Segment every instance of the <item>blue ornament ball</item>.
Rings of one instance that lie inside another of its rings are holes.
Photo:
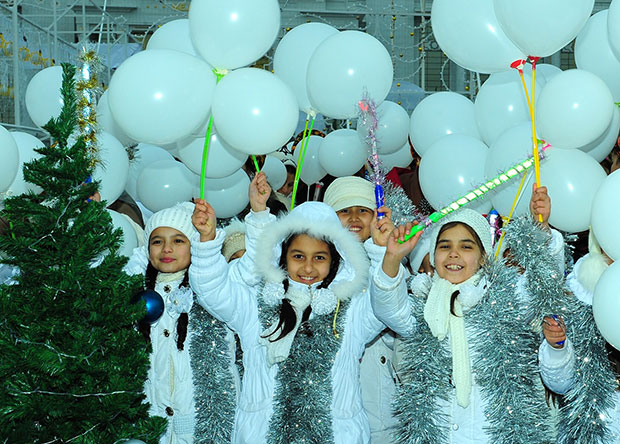
[[[147,289],[139,292],[132,298],[132,302],[136,303],[140,301],[145,301],[146,305],[146,314],[143,320],[149,324],[153,324],[155,322],[163,315],[165,307],[164,301],[161,295],[153,290]]]

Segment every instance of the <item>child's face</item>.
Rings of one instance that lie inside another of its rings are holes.
[[[169,273],[177,272],[185,269],[189,267],[191,259],[190,248],[190,241],[182,232],[170,227],[157,227],[151,234],[149,241],[149,259],[154,268],[160,272]]]
[[[289,246],[286,256],[287,271],[290,278],[294,281],[310,285],[320,282],[329,274],[330,267],[332,259],[327,242],[303,234],[296,236]]]
[[[436,271],[440,277],[454,284],[462,283],[474,275],[478,270],[481,264],[482,258],[482,253],[475,238],[463,224],[459,224],[446,230],[439,235],[434,254]]]
[[[285,196],[289,196],[292,192],[294,184],[294,182],[295,174],[287,171],[287,178],[285,184],[277,191],[279,192]]]
[[[351,206],[338,211],[337,214],[343,226],[349,229],[349,231],[357,235],[362,242],[366,241],[370,236],[370,231],[371,223],[373,222],[374,214],[373,210],[362,206]]]

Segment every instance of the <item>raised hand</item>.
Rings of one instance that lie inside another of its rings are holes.
[[[370,232],[374,243],[379,246],[387,246],[388,239],[395,227],[392,221],[392,211],[388,207],[384,206],[374,210],[374,218],[370,225]],[[381,219],[377,220],[377,212],[382,212],[386,215]]]
[[[414,224],[410,222],[395,228],[388,238],[387,246],[383,261],[382,268],[385,273],[390,277],[394,277],[398,274],[398,270],[402,259],[412,251],[417,244],[419,239],[422,235],[422,231],[418,232],[411,238],[403,243],[399,243],[399,240],[404,241],[405,236],[409,234]]]
[[[538,215],[542,215],[542,224],[545,229],[549,227],[548,221],[551,210],[551,202],[546,186],[537,187],[536,183],[534,182],[532,194],[530,201],[530,212],[536,221],[538,221]]]
[[[549,344],[554,348],[562,348],[566,339],[566,328],[563,319],[560,317],[552,317],[546,316],[543,320],[543,333],[545,338]]]
[[[266,203],[271,193],[271,188],[267,181],[265,173],[261,171],[255,175],[250,184],[249,191],[249,198],[252,211],[257,212],[263,211],[267,208]]]
[[[212,240],[215,238],[216,230],[216,223],[217,221],[215,211],[208,202],[203,199],[198,198],[194,199],[195,207],[192,216],[192,222],[194,226],[200,234],[200,241],[204,242]]]

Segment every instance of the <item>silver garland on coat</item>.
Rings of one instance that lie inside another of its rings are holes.
[[[530,218],[520,218],[511,223],[507,229],[506,240],[517,261],[528,270],[527,290],[533,300],[530,314],[531,322],[540,324],[544,316],[554,314],[562,315],[566,321],[568,338],[572,341],[576,356],[575,383],[564,399],[565,403],[561,408],[558,426],[558,443],[570,444],[593,444],[609,442],[608,418],[605,411],[613,406],[613,393],[617,383],[606,352],[604,340],[598,331],[592,313],[592,307],[582,303],[567,289],[555,262],[548,254],[549,235],[542,232]]]
[[[465,316],[474,333],[469,339],[473,371],[486,404],[487,431],[493,443],[528,444],[550,442],[551,430],[547,419],[549,414],[540,385],[536,356],[538,336],[529,329],[524,314],[524,309],[515,303],[517,271],[500,261],[492,261],[483,266],[483,274],[489,283],[483,299]],[[413,310],[420,328],[415,336],[404,341],[405,351],[403,361],[402,383],[398,389],[394,405],[399,427],[395,436],[397,444],[438,444],[448,442],[448,418],[439,406],[439,399],[449,401],[453,396],[453,388],[450,382],[452,364],[450,356],[448,339],[441,343],[432,336],[423,316],[426,295],[413,295]]]
[[[232,360],[227,339],[227,330],[224,324],[217,320],[197,304],[194,304],[189,314],[189,328],[192,333],[189,352],[194,384],[194,398],[196,411],[195,444],[221,444],[230,443],[234,421],[236,405],[236,388],[231,369]]]
[[[558,426],[558,444],[599,444],[612,442],[611,433],[609,426],[612,419],[605,413],[614,406],[614,391],[618,385],[605,346],[605,341],[597,329],[591,306],[584,304],[574,296],[566,313],[567,335],[573,343],[576,356],[575,367],[575,384],[564,397],[565,404],[560,408],[560,418]]]
[[[267,435],[267,444],[327,444],[334,443],[332,424],[331,407],[333,394],[331,372],[336,354],[340,348],[341,340],[335,337],[332,327],[334,312],[325,315],[315,316],[300,326],[293,342],[289,356],[284,362],[280,363],[276,379],[272,414]],[[264,329],[269,328],[271,324],[279,319],[280,305],[270,306],[260,301],[259,306],[259,316]],[[337,329],[341,338],[344,332],[346,313],[349,303],[341,302],[337,323]]]

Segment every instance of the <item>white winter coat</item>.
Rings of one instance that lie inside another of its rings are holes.
[[[370,437],[368,419],[362,407],[359,378],[359,363],[365,346],[385,327],[372,313],[369,294],[366,290],[368,263],[362,247],[352,234],[343,228],[332,209],[326,205],[318,202],[308,202],[297,207],[288,215],[268,227],[261,236],[262,243],[257,252],[258,274],[268,282],[278,283],[286,275],[277,266],[281,251],[280,243],[292,233],[307,232],[310,236],[325,237],[333,241],[342,259],[337,276],[329,287],[341,299],[351,298],[346,314],[344,332],[341,333],[341,344],[331,371],[333,393],[331,411],[334,440],[336,444],[368,444]],[[239,335],[243,350],[244,371],[241,396],[238,405],[233,442],[237,444],[261,444],[265,442],[273,409],[274,384],[279,365],[268,366],[266,349],[259,339],[264,327],[259,318],[259,287],[239,284],[231,279],[220,251],[225,234],[218,230],[213,241],[192,243],[192,264],[190,268],[190,281],[201,303],[217,318],[223,321]],[[302,285],[289,280],[289,285],[298,288]]]
[[[371,285],[372,303],[376,316],[391,329],[403,337],[407,337],[416,334],[416,320],[413,314],[410,297],[408,293],[405,268],[401,265],[398,275],[392,279],[386,275],[380,267],[376,269]],[[439,409],[447,419],[446,428],[449,432],[447,442],[455,444],[492,444],[491,438],[486,432],[485,427],[487,423],[485,415],[486,402],[481,393],[481,388],[476,382],[476,369],[472,365],[472,384],[469,404],[465,409],[457,404],[455,388],[451,391],[449,401],[438,399]],[[549,247],[550,252],[559,264],[563,265],[564,258],[563,251],[563,239],[559,232],[553,231]],[[527,301],[529,297],[526,292],[525,285],[526,275],[521,275],[517,284],[515,298],[520,301]],[[468,344],[472,343],[471,337],[473,332],[466,319],[465,326]],[[474,362],[474,352],[470,347],[471,362]]]
[[[539,363],[542,379],[546,386],[552,391],[559,394],[565,394],[573,387],[574,383],[576,354],[569,338],[561,349],[556,349],[550,346],[544,339],[539,349]],[[580,268],[588,258],[589,254],[577,261],[572,271],[567,278],[567,284],[574,295],[582,302],[588,305],[592,305],[593,292],[582,284],[578,278]],[[620,391],[615,391],[613,395],[613,407],[605,413],[608,420],[611,433],[610,440],[605,444],[620,444]],[[571,322],[567,318],[566,322]]]

